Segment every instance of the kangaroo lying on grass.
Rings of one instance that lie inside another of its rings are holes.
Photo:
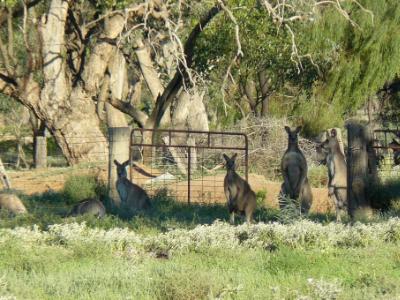
[[[27,211],[24,205],[17,195],[10,193],[0,193],[0,209],[5,209],[13,213],[14,214],[22,214],[27,212]]]
[[[94,199],[86,199],[79,203],[74,206],[68,216],[70,216],[74,217],[80,215],[88,214],[98,216],[96,217],[101,218],[105,216],[106,212],[105,208],[103,204],[103,203],[98,200]]]
[[[332,129],[326,140],[320,144],[319,148],[327,153],[326,159],[328,170],[328,194],[330,198],[334,201],[336,209],[336,218],[339,223],[341,220],[341,214],[343,211],[347,211],[347,168],[346,164],[345,157],[342,151],[337,137],[337,133],[336,129]]]
[[[120,197],[122,204],[126,206],[130,210],[135,211],[140,210],[147,209],[151,207],[151,203],[149,197],[144,189],[128,180],[127,175],[126,167],[129,163],[129,160],[121,164],[117,160],[113,160],[117,167],[117,172],[118,178],[116,182],[116,187]]]
[[[230,223],[233,224],[234,222],[235,213],[245,214],[247,222],[250,223],[252,222],[253,214],[256,207],[256,194],[252,190],[247,182],[238,175],[235,170],[236,167],[235,162],[237,155],[236,153],[230,158],[224,154],[222,155],[226,161],[226,165],[227,173],[224,179],[224,190],[228,203],[228,207],[230,215]]]
[[[302,128],[300,125],[295,130],[291,130],[287,125],[285,129],[288,134],[288,147],[281,160],[281,170],[284,181],[281,187],[280,197],[289,198],[294,200],[298,200],[301,206],[301,212],[307,213],[311,206],[313,198],[311,188],[308,181],[307,175],[308,169],[306,159],[298,145],[298,135]],[[282,202],[280,207],[284,206]]]

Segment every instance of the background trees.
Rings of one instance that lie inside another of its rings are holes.
[[[106,126],[126,126],[129,122],[143,128],[166,127],[202,129],[229,126],[249,114],[257,116],[287,116],[303,123],[309,135],[316,134],[321,128],[339,125],[367,103],[381,104],[392,112],[396,111],[397,78],[399,50],[396,32],[400,9],[396,0],[386,0],[379,3],[373,0],[328,2],[324,1],[233,0],[225,1],[78,1],[46,0],[14,1],[2,2],[0,14],[0,89],[2,94],[21,103],[32,113],[32,127],[35,135],[43,135],[44,128],[48,129],[70,164],[100,159],[107,154]]]

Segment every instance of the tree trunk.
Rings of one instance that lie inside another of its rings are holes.
[[[109,88],[111,93],[111,97],[118,99],[123,99],[127,98],[128,92],[128,78],[126,64],[125,60],[121,52],[116,49],[113,56],[110,60],[108,67],[110,73],[109,82]],[[107,123],[108,127],[129,127],[124,113],[118,110],[108,103],[104,106],[106,107]]]
[[[347,124],[348,134],[348,158],[347,162],[348,174],[348,196],[349,214],[353,218],[357,210],[370,208],[370,204],[366,196],[366,189],[368,185],[368,157],[367,148],[368,138],[367,129],[365,126],[355,122],[351,122]]]
[[[45,84],[40,95],[40,102],[36,113],[42,121],[46,121],[46,127],[51,131],[67,160],[71,165],[83,161],[106,161],[108,151],[106,138],[100,129],[99,120],[96,113],[96,109],[92,99],[83,89],[81,85],[71,88],[70,76],[67,76],[64,57],[65,31],[65,25],[68,8],[68,2],[60,0],[52,0],[47,18],[43,17],[40,29],[42,41],[43,75]],[[90,72],[101,69],[101,64],[85,69],[90,73],[85,76],[92,79],[90,83],[96,83],[97,74],[102,72]]]
[[[81,89],[74,89],[69,101],[71,104],[70,108],[64,107],[60,107],[54,118],[47,117],[46,124],[63,152],[69,164],[75,164],[83,161],[88,162],[101,162],[107,160],[108,150],[107,140],[101,130],[98,117],[96,113],[96,109],[95,105]]]

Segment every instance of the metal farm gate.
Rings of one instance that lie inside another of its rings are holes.
[[[398,141],[400,138],[400,131],[392,129],[379,129],[374,131],[374,143],[373,148],[374,148],[377,160],[378,170],[379,177],[383,179],[397,178],[400,177],[400,144]]]
[[[222,155],[224,153],[230,156],[234,153],[238,154],[236,161],[236,171],[248,181],[248,140],[245,134],[237,132],[191,131],[186,130],[152,129],[132,129],[130,137],[130,179],[136,184],[141,186],[151,195],[155,195],[157,191],[164,190],[169,195],[181,201],[204,203],[211,203],[225,201],[223,183],[226,172],[224,159]],[[153,136],[152,142],[145,142],[144,136]]]

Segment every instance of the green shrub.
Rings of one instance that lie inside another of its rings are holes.
[[[261,208],[264,207],[265,201],[267,195],[267,191],[265,190],[259,190],[256,194],[257,208]]]
[[[308,178],[311,186],[314,187],[326,187],[328,183],[328,173],[326,166],[322,165],[311,165],[308,170]]]
[[[66,200],[69,204],[78,202],[86,198],[92,198],[96,197],[98,188],[98,183],[95,177],[90,175],[80,175],[76,176],[71,176],[66,180],[63,191]]]

